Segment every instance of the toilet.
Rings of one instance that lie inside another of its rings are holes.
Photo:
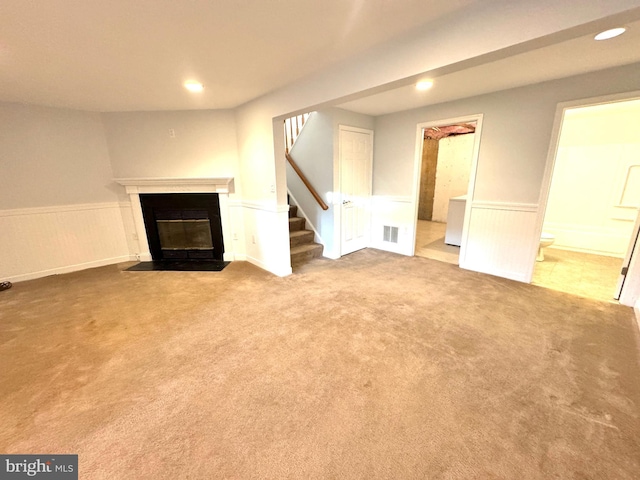
[[[537,257],[536,258],[537,261],[544,261],[544,249],[554,243],[555,237],[554,235],[546,233],[547,232],[542,232],[540,240],[540,243]]]

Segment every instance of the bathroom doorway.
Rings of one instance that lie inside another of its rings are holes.
[[[434,122],[419,125],[417,144],[417,173],[416,224],[414,250],[414,255],[458,265],[462,243],[467,199],[476,165],[481,123],[481,117],[476,115],[472,117]]]
[[[603,301],[616,301],[619,294],[621,271],[629,250],[637,235],[636,221],[640,204],[640,141],[635,128],[640,122],[640,99],[625,100],[571,106],[563,109],[542,227],[542,233],[553,236],[553,243],[542,251],[544,260],[535,262],[531,284]]]

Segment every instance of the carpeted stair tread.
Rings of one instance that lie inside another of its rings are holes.
[[[310,244],[305,244],[294,247],[290,249],[292,255],[303,252],[312,251],[322,250],[322,246],[321,244],[313,243],[308,243]]]
[[[315,235],[313,231],[305,229],[306,221],[304,217],[297,217],[298,209],[296,205],[289,205],[289,230],[291,266],[298,266],[314,258],[321,257],[323,252],[323,245],[314,243]]]
[[[304,244],[309,243],[313,243],[314,237],[314,232],[309,230],[300,230],[296,231],[289,232],[290,240],[290,246],[293,247]]]
[[[304,218],[296,217],[292,217],[294,218],[289,218],[289,231],[291,232],[293,231],[304,230],[305,220]]]
[[[292,265],[296,265],[305,261],[322,256],[323,246],[320,244],[310,243],[296,246],[290,249],[291,257],[291,261]]]

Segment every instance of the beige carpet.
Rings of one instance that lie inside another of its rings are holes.
[[[600,479],[637,479],[640,471],[640,375],[638,334],[632,309],[465,271],[431,260],[364,249],[337,261],[318,259],[288,278],[277,278],[243,262],[234,262],[222,272],[126,272],[115,266],[21,283],[0,294],[0,453],[79,453],[80,479]]]

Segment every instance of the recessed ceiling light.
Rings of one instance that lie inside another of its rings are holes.
[[[613,38],[618,36],[622,34],[626,31],[626,29],[622,27],[618,27],[620,28],[615,28],[604,31],[598,34],[593,38],[596,40],[605,40]]]
[[[201,83],[194,81],[187,81],[184,83],[184,87],[188,90],[192,92],[199,92],[203,91],[204,87]]]
[[[433,81],[429,80],[422,80],[424,81],[419,81],[416,85],[416,89],[421,90],[426,90],[430,89],[433,85]]]

